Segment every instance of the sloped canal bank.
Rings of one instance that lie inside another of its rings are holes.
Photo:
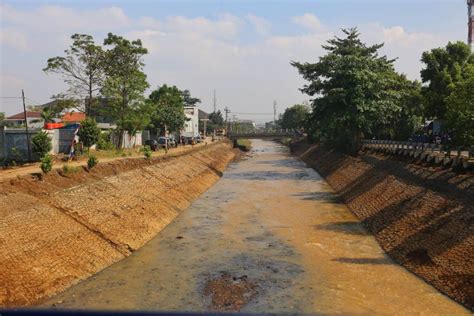
[[[412,313],[441,314],[468,313],[465,309],[390,260],[378,245],[318,174],[288,153],[286,148],[276,143],[256,140],[252,142],[251,157],[231,165],[218,182],[198,199],[156,237],[129,257],[62,293],[43,305],[48,308],[152,310],[201,311],[214,310],[236,310],[256,312],[363,313]]]

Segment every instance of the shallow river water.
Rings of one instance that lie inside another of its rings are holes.
[[[425,314],[451,314],[468,313],[465,309],[390,260],[347,208],[339,200],[328,185],[317,173],[289,154],[285,147],[269,141],[254,140],[251,155],[242,161],[230,165],[220,180],[159,234],[142,248],[129,257],[71,288],[47,302],[44,307],[84,309],[203,311],[211,309],[209,296],[205,295],[204,287],[208,280],[224,275],[247,279],[258,287],[258,291],[241,310],[245,312],[328,313]]]

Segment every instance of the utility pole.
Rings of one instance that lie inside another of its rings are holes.
[[[22,88],[22,97],[24,113],[25,122],[26,134],[27,146],[28,156],[28,160],[30,163],[31,159],[30,143],[29,138],[29,131],[28,127],[27,114],[26,110],[25,99],[24,91]]]
[[[212,91],[214,92],[213,99],[213,108],[215,114],[216,112],[216,90]]]
[[[470,45],[473,50],[474,48],[474,0],[467,0],[468,12],[468,44]]]
[[[274,100],[273,105],[273,116],[274,126],[276,126],[276,108],[277,104],[276,100]]]
[[[228,114],[230,113],[230,109],[226,106],[224,109],[225,113],[225,122],[227,130],[227,133],[229,129],[228,126]]]

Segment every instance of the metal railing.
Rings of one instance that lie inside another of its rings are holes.
[[[427,143],[423,143],[406,141],[376,140],[370,140],[366,139],[362,141],[362,149],[368,149],[380,152],[410,157],[428,162],[433,162],[437,164],[450,165],[456,167],[462,165],[465,169],[474,166],[474,146],[452,148],[451,146]]]

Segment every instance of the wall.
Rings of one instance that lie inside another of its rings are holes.
[[[64,176],[61,170],[47,175],[42,181],[34,178],[25,178],[0,183],[0,293],[0,306],[30,305],[57,293],[126,257],[151,239],[195,199],[218,180],[226,166],[234,156],[230,144],[223,142],[201,147],[190,153],[175,157],[156,159],[150,162],[143,159],[124,159],[100,164],[89,173],[84,170]]]
[[[343,199],[351,210],[375,237],[385,251],[396,261],[466,307],[474,309],[474,178],[472,173],[458,174],[446,169],[386,155],[367,153],[361,153],[356,157],[348,156],[329,149],[300,142],[292,145],[292,151],[317,170]]]
[[[12,128],[0,127],[0,160],[5,160],[12,159],[18,162],[24,161],[28,161],[28,150],[26,132],[25,128]],[[30,128],[28,132],[30,143],[30,149],[31,147],[31,139],[41,130],[39,129]],[[15,155],[12,151],[13,148],[16,148],[20,156]],[[38,159],[31,151],[31,156],[33,160]]]

